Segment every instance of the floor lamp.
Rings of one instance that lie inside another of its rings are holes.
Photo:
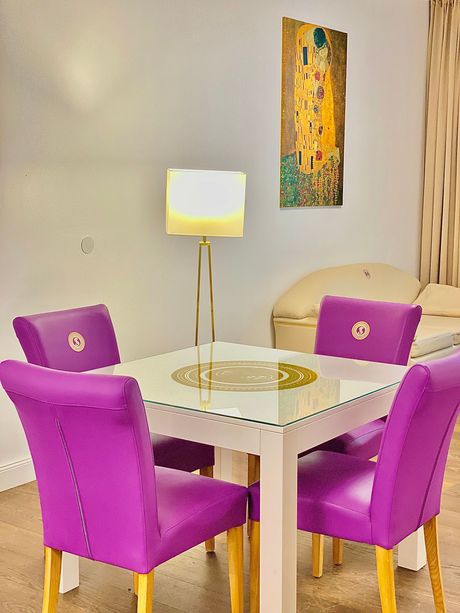
[[[199,345],[200,303],[203,251],[207,253],[210,296],[209,297],[212,341],[215,342],[214,301],[212,275],[211,242],[208,237],[239,237],[243,236],[246,176],[243,172],[180,169],[167,169],[166,209],[166,230],[168,234],[195,236],[202,237],[199,241],[196,307],[195,345]]]

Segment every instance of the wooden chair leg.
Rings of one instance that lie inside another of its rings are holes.
[[[138,573],[134,572],[133,575],[133,591],[136,596],[138,595],[138,585],[139,577]]]
[[[214,467],[212,466],[208,466],[206,467],[202,467],[199,472],[201,476],[210,477],[208,478],[213,478],[214,472]],[[207,553],[213,553],[215,550],[215,538],[213,538],[206,541],[205,542],[205,548]]]
[[[312,533],[312,573],[313,577],[318,578],[322,577],[323,571],[324,549],[324,537],[323,535]]]
[[[336,538],[334,536],[333,541],[333,561],[334,565],[342,565],[343,561],[343,555],[344,543],[342,539]]]
[[[248,487],[254,483],[260,480],[260,457],[252,454],[248,454]]]
[[[260,603],[260,523],[255,521],[251,521],[251,531],[250,554],[250,613],[259,613]]]
[[[44,589],[42,613],[56,613],[57,609],[62,558],[62,552],[45,546],[45,568]]]
[[[153,599],[154,571],[153,569],[150,573],[146,574],[138,574],[138,596],[137,613],[152,613]]]
[[[248,462],[247,483],[248,487],[260,480],[260,457],[252,454],[247,454]],[[247,534],[250,539],[251,537],[251,523],[249,520],[247,523]]]
[[[439,550],[438,534],[437,517],[435,516],[424,525],[424,533],[428,564],[436,613],[445,613],[446,610],[442,577],[440,561]]]
[[[243,564],[243,526],[230,529],[227,533],[228,559],[229,575],[231,602],[231,609],[232,613],[244,613],[244,587]]]
[[[388,550],[378,546],[376,546],[376,554],[378,581],[380,594],[382,613],[397,613],[394,577],[393,554],[393,549]]]

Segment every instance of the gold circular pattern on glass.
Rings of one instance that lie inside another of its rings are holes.
[[[370,326],[368,322],[362,321],[357,321],[352,327],[352,333],[353,337],[357,340],[364,340],[369,336],[370,332]]]
[[[80,333],[76,332],[71,332],[68,336],[68,343],[71,349],[76,352],[80,352],[84,350],[85,346],[86,343],[84,338]]]
[[[307,385],[317,380],[317,374],[309,369],[301,366],[281,362],[259,361],[220,361],[189,365],[176,370],[171,375],[174,381],[187,386],[218,391],[247,392],[274,391],[293,389]]]

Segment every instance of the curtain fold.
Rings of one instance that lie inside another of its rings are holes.
[[[421,257],[421,280],[424,285],[430,282],[460,286],[460,105],[460,0],[430,0],[430,26],[428,50],[426,137],[424,190],[422,216]]]

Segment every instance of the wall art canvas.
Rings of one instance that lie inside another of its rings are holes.
[[[283,22],[282,59],[282,96],[280,186],[280,208],[292,208],[341,206],[343,202],[343,182],[347,48],[347,34],[324,27],[284,17]]]

